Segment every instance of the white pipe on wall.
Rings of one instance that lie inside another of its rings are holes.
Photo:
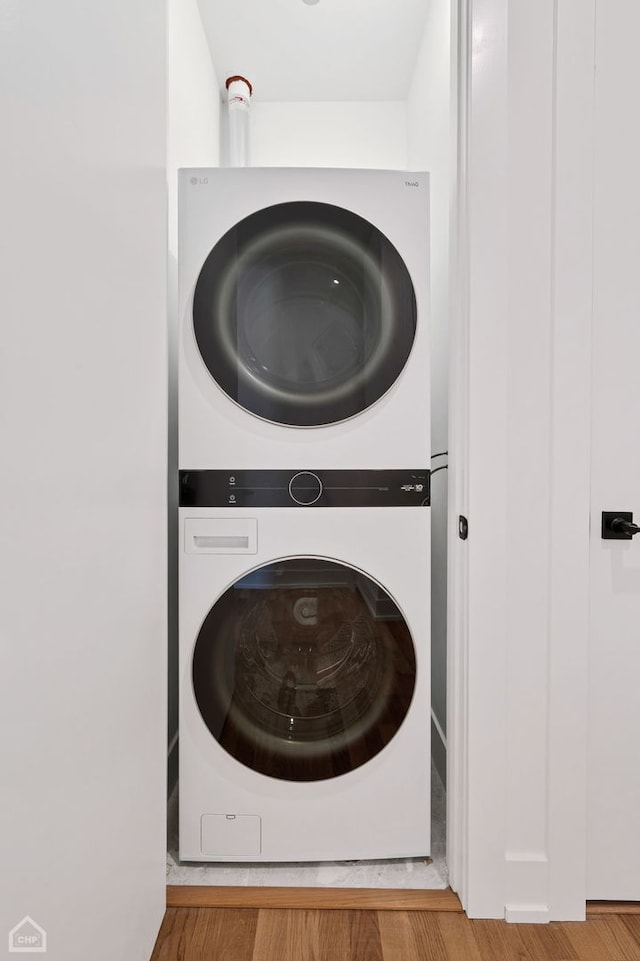
[[[252,93],[252,84],[242,76],[230,76],[225,83],[228,99],[228,167],[242,167],[249,165],[249,116],[250,100]]]

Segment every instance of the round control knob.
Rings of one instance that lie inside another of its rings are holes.
[[[289,482],[289,493],[293,501],[302,506],[309,506],[315,503],[321,496],[323,489],[322,483],[320,479],[316,474],[306,471],[302,471],[294,475]]]

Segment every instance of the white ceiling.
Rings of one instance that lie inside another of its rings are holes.
[[[238,74],[245,76],[253,85],[255,99],[263,101],[377,101],[406,99],[417,54],[421,42],[430,0],[320,0],[314,5],[308,5],[301,0],[199,0],[202,19],[221,89],[227,76]]]

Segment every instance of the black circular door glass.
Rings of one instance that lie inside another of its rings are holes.
[[[268,421],[297,427],[320,426],[351,418],[376,402],[395,382],[409,357],[416,331],[416,298],[409,273],[398,251],[376,227],[356,214],[336,206],[313,202],[290,202],[265,208],[245,218],[225,234],[206,258],[195,287],[193,311],[195,337],[202,357],[212,377],[230,398],[248,411]]]
[[[210,733],[230,755],[253,771],[282,780],[306,782],[335,777],[356,769],[379,753],[395,735],[409,710],[417,677],[413,639],[398,607],[387,592],[367,576],[344,565],[322,559],[296,558],[265,565],[238,581],[222,595],[206,617],[195,643],[192,668],[193,689],[199,710]]]

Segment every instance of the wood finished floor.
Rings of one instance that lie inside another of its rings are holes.
[[[183,908],[168,908],[151,961],[321,961],[640,961],[640,916],[636,914],[592,914],[585,923],[553,923],[546,925],[518,925],[497,921],[470,921],[461,913],[430,911],[296,910],[272,908]]]

